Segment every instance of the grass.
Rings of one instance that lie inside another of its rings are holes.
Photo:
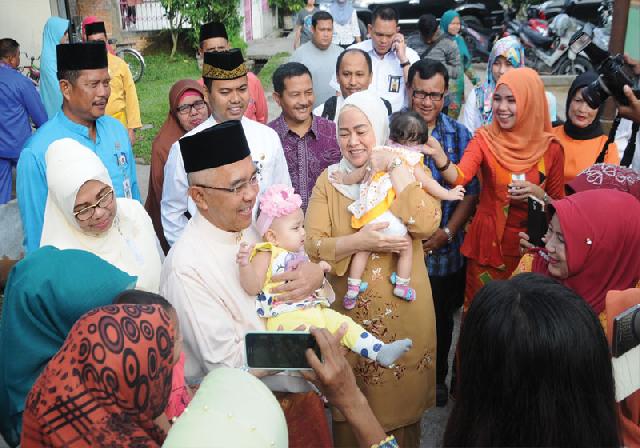
[[[286,59],[291,55],[287,52],[280,52],[270,58],[264,66],[259,72],[258,76],[265,90],[269,90],[272,82],[272,76],[277,67],[286,62]]]
[[[172,61],[167,54],[145,55],[145,62],[146,66],[144,74],[140,82],[136,84],[143,125],[151,125],[151,128],[139,130],[134,148],[135,155],[149,164],[151,157],[151,145],[167,116],[169,105],[168,93],[172,85],[180,79],[197,79],[200,75],[194,55],[182,54],[178,53]]]

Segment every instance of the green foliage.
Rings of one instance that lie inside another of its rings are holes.
[[[180,79],[198,79],[200,75],[194,53],[190,54],[178,53],[175,58],[171,59],[165,54],[151,55],[144,54],[146,66],[144,76],[136,86],[144,129],[140,130],[136,133],[136,142],[134,146],[134,152],[136,156],[142,158],[146,163],[150,163],[152,141],[158,133],[167,116],[169,107],[168,98],[168,93],[172,85]],[[148,124],[152,127],[147,128]]]
[[[269,5],[273,7],[277,7],[285,11],[296,12],[303,8],[306,4],[305,0],[269,0]]]
[[[197,49],[199,42],[199,31],[200,25],[214,20],[224,23],[227,31],[230,37],[231,45],[238,48],[245,49],[247,45],[240,36],[241,26],[241,18],[237,12],[237,6],[238,0],[160,0],[162,5],[165,9],[174,41],[174,49],[177,40],[177,34],[173,31],[185,28],[185,24],[190,26],[187,29],[188,40],[193,47]],[[172,50],[172,58],[175,53],[175,49]]]
[[[267,90],[271,90],[272,82],[272,77],[275,70],[287,60],[290,55],[288,52],[281,52],[271,57],[260,71],[258,75],[263,87]]]

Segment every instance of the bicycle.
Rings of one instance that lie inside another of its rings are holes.
[[[145,68],[145,62],[141,53],[129,44],[124,44],[118,45],[116,40],[111,39],[109,43],[116,46],[116,55],[124,60],[129,66],[133,79],[137,83],[142,78]]]
[[[22,52],[24,59],[30,61],[30,65],[19,66],[19,71],[33,82],[35,86],[39,86],[40,76],[40,68],[39,63],[40,57],[29,56],[26,52]]]

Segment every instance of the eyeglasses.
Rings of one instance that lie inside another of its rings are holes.
[[[423,100],[428,97],[434,102],[437,102],[442,100],[445,94],[444,92],[427,92],[419,90],[414,90],[412,93],[412,97],[418,99]]]
[[[193,186],[210,189],[222,191],[230,193],[237,195],[240,195],[249,188],[257,186],[259,181],[259,174],[257,170],[249,180],[240,184],[230,188],[209,186],[200,184],[196,184]]]
[[[203,110],[206,106],[206,102],[203,100],[198,100],[191,104],[185,104],[176,108],[177,113],[181,115],[187,115],[191,113],[192,109],[194,109],[199,112]]]
[[[93,217],[96,208],[107,208],[113,203],[114,193],[113,189],[109,189],[108,191],[101,196],[95,204],[86,207],[78,211],[73,213],[75,218],[80,221],[86,221]]]

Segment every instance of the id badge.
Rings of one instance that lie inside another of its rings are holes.
[[[127,165],[127,158],[125,153],[124,152],[120,152],[117,157],[118,161],[118,166],[121,167],[126,167]]]
[[[401,80],[402,76],[395,76],[389,75],[389,79],[388,92],[392,93],[396,93],[400,92],[400,88]]]
[[[132,199],[132,195],[131,186],[130,182],[128,178],[125,178],[123,182],[123,184],[124,196],[129,199]]]

